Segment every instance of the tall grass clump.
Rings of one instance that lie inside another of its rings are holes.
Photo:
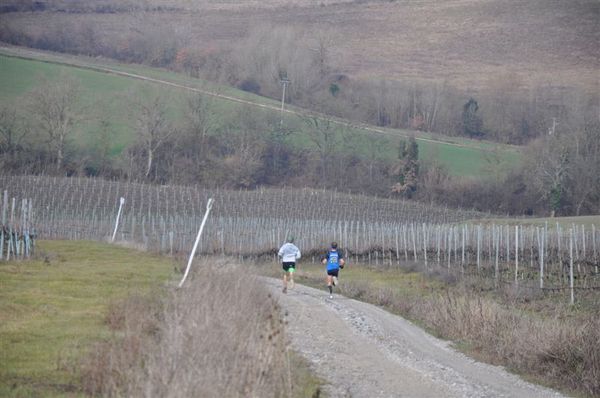
[[[566,310],[558,310],[555,315],[542,317],[520,312],[492,300],[467,291],[434,295],[411,308],[412,315],[444,337],[464,343],[470,351],[476,353],[488,361],[501,364],[520,373],[527,374],[553,386],[579,392],[591,396],[600,396],[600,320],[592,317],[581,319],[570,317]]]
[[[287,396],[290,389],[288,357],[283,332],[284,325],[277,305],[266,289],[252,276],[244,275],[238,266],[223,261],[218,264],[199,264],[198,270],[182,289],[173,289],[167,292],[162,300],[148,300],[143,307],[137,299],[128,299],[128,303],[115,305],[106,320],[115,330],[117,337],[97,346],[88,357],[83,366],[85,370],[83,378],[88,393],[109,396],[181,397],[186,396],[211,397],[272,397]]]

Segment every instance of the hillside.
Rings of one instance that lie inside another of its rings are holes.
[[[456,86],[471,89],[488,89],[498,77],[510,78],[524,85],[542,84],[583,87],[591,91],[598,91],[597,71],[600,66],[600,32],[598,28],[600,5],[596,0],[575,0],[567,2],[556,0],[534,0],[520,1],[486,0],[358,1],[354,0],[320,1],[303,0],[287,1],[280,0],[237,2],[224,1],[152,0],[142,3],[106,0],[101,2],[49,0],[44,2],[43,12],[15,12],[0,16],[7,28],[18,27],[36,37],[41,22],[55,30],[88,21],[103,33],[94,38],[98,43],[129,35],[128,29],[140,20],[159,29],[177,26],[185,43],[200,43],[203,48],[216,48],[229,45],[245,37],[251,30],[264,25],[301,27],[310,31],[323,30],[332,36],[332,57],[343,71],[354,76],[400,79],[421,79],[433,81],[446,81]],[[16,4],[15,10],[23,7],[23,2],[11,0],[3,3]]]
[[[258,110],[265,117],[278,117],[280,105],[274,101],[231,88],[208,85],[202,81],[160,69],[131,65],[122,65],[85,58],[76,58],[32,52],[27,53],[27,57],[38,59],[25,59],[5,56],[18,53],[15,49],[4,49],[0,55],[0,103],[13,103],[37,85],[41,76],[55,78],[61,74],[73,77],[80,83],[82,92],[79,106],[84,117],[75,139],[75,146],[81,149],[93,149],[97,144],[97,132],[102,121],[107,121],[110,132],[112,157],[117,157],[135,138],[135,118],[134,107],[131,103],[141,93],[147,96],[162,93],[168,100],[169,116],[175,124],[181,121],[185,98],[198,90],[212,94],[212,109],[217,125],[225,125],[231,115],[245,107]],[[336,119],[341,139],[352,137],[352,143],[343,148],[362,157],[390,161],[396,158],[398,141],[414,135],[417,140],[422,159],[444,165],[452,175],[481,176],[495,175],[520,162],[518,150],[514,147],[465,139],[436,136],[432,134],[414,131],[374,128]],[[293,147],[313,148],[315,144],[307,137],[307,127],[298,116],[307,113],[299,108],[290,107],[286,121],[292,130],[298,130],[303,134],[295,136],[287,143]],[[142,80],[142,78],[155,79],[155,81]]]

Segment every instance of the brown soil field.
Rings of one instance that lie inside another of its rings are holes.
[[[113,14],[73,13],[48,11],[0,14],[0,23],[27,25],[33,30],[42,22],[60,25],[78,20],[94,19],[108,32],[127,33],[135,19],[181,31],[196,43],[206,43],[206,47],[225,46],[245,37],[252,29],[264,26],[295,26],[311,32],[326,31],[334,38],[334,64],[349,75],[364,78],[443,81],[458,87],[475,90],[491,87],[506,79],[524,87],[552,85],[583,88],[592,92],[600,92],[600,3],[596,0],[385,0],[292,1],[272,0],[236,2],[228,0],[149,0],[143,3],[148,11],[118,12]],[[48,1],[56,7],[89,4],[83,1]],[[107,4],[128,3],[106,0]]]

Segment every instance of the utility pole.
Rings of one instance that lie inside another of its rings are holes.
[[[552,126],[549,130],[549,135],[553,135],[555,132],[556,127],[558,123],[556,121],[556,117],[553,117],[552,120]]]
[[[282,77],[280,83],[281,81],[282,87],[282,92],[281,111],[281,116],[280,125],[283,125],[283,116],[285,100],[285,94],[287,85],[291,83],[291,81],[286,77]]]

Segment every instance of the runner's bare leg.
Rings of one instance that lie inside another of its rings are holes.
[[[330,296],[332,296],[332,277],[331,275],[327,275],[327,285],[329,292]]]
[[[294,273],[290,268],[289,277],[289,285],[290,289],[293,289],[294,287],[294,279],[293,277]]]

